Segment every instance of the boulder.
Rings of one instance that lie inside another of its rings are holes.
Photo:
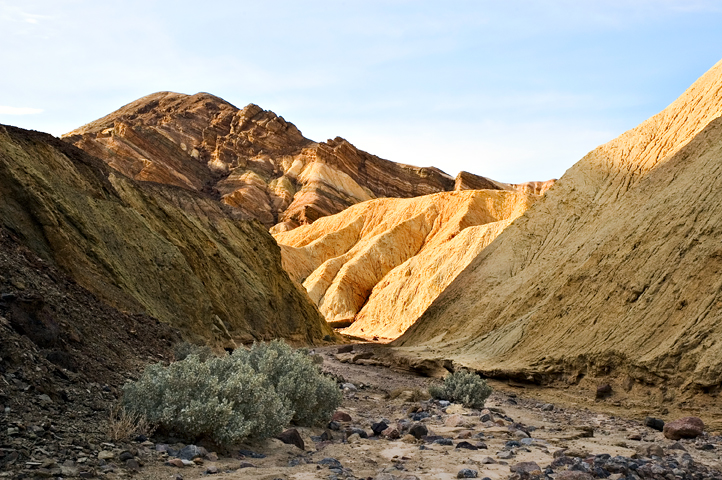
[[[678,440],[682,438],[695,438],[701,435],[704,431],[705,426],[703,422],[699,417],[684,417],[664,425],[663,432],[665,437],[672,440]]]
[[[303,451],[305,448],[305,444],[299,432],[294,428],[286,430],[276,437],[276,438],[280,440],[286,444],[294,445]]]

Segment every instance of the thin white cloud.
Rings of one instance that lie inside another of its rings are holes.
[[[43,109],[32,108],[24,107],[18,107],[4,106],[0,105],[0,115],[29,115],[42,113]]]

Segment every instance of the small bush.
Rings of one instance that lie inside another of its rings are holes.
[[[114,442],[128,440],[134,436],[142,434],[148,436],[152,434],[155,429],[144,416],[136,413],[130,413],[119,405],[114,405],[110,411],[106,433],[109,439]]]
[[[485,381],[476,374],[464,370],[460,370],[446,377],[442,385],[433,385],[429,387],[429,392],[434,398],[446,400],[453,402],[460,403],[469,408],[483,408],[486,400],[490,395],[492,390]]]
[[[204,362],[213,355],[211,348],[205,345],[201,346],[186,341],[175,344],[173,347],[173,353],[176,361],[182,361],[190,355],[197,355],[203,363]]]
[[[323,376],[305,351],[294,351],[283,342],[275,341],[267,344],[259,343],[249,349],[239,348],[230,355],[210,358],[204,362],[195,354],[167,366],[157,364],[149,366],[137,382],[129,382],[124,387],[124,406],[130,412],[140,414],[172,433],[189,440],[207,438],[222,446],[235,444],[249,437],[261,439],[276,435],[292,420],[299,425],[312,425],[327,421],[340,404],[342,397],[334,381]]]

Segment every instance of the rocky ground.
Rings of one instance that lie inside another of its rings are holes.
[[[353,351],[339,355],[337,346],[317,350],[324,359],[324,369],[336,377],[344,391],[344,404],[327,428],[300,428],[287,434],[286,443],[276,438],[246,445],[229,452],[213,452],[211,448],[178,444],[173,439],[136,437],[133,441],[111,441],[107,429],[107,409],[117,393],[101,385],[88,384],[87,401],[76,403],[76,409],[63,409],[36,394],[28,398],[25,408],[12,403],[4,410],[0,440],[0,478],[86,478],[191,479],[211,477],[221,479],[364,479],[539,478],[562,479],[621,478],[691,479],[722,478],[722,439],[718,433],[706,432],[694,439],[672,440],[640,421],[547,403],[498,390],[490,397],[484,410],[472,410],[456,404],[424,399],[420,392],[435,380],[386,368],[358,344]],[[5,383],[12,382],[17,375],[5,371]]]

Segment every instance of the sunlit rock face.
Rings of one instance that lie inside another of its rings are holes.
[[[531,193],[501,190],[474,190],[458,192],[445,192],[408,199],[375,199],[353,206],[338,214],[320,219],[311,225],[305,225],[290,231],[274,234],[281,247],[284,267],[295,280],[301,282],[331,325],[346,328],[345,333],[366,337],[396,338],[414,322],[449,283],[508,225],[540,197]]]
[[[354,204],[374,198],[389,197],[407,198],[468,187],[436,168],[422,168],[391,162],[359,150],[341,137],[319,143],[306,139],[295,126],[273,113],[252,104],[240,109],[217,97],[204,93],[189,96],[170,92],[160,92],[137,100],[102,118],[64,135],[65,140],[102,159],[125,175],[135,179],[173,185],[186,189],[205,192],[279,232],[312,222],[321,217],[337,213]],[[491,184],[489,188],[502,189],[514,188],[498,183]],[[468,181],[474,182],[483,178],[467,173]]]
[[[689,391],[713,391],[722,381],[722,138],[722,65],[721,61],[666,109],[616,139],[595,149],[577,163],[537,202],[507,228],[467,266],[396,343],[411,356],[446,358],[493,375],[539,382],[581,378],[586,375],[614,375],[647,385],[664,385]]]

